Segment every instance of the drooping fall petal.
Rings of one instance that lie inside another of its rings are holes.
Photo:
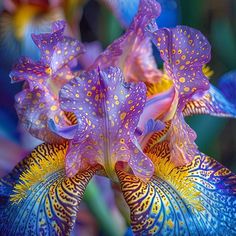
[[[135,81],[156,82],[163,74],[158,70],[156,65],[155,60],[152,54],[152,47],[150,37],[146,34],[145,28],[151,18],[157,18],[160,14],[160,7],[159,3],[155,0],[140,0],[139,8],[138,12],[129,28],[123,36],[113,42],[97,59],[92,67],[94,69],[98,67],[103,68],[110,66],[117,66],[121,68],[124,73],[125,81]]]
[[[170,29],[166,28],[158,29],[154,25],[150,24],[149,27],[150,34],[152,37],[153,41],[160,51],[161,56],[164,61],[164,67],[168,75],[173,81],[179,93],[180,100],[179,105],[180,109],[182,109],[184,105],[194,94],[199,92],[203,92],[209,88],[209,82],[207,78],[202,71],[203,65],[207,64],[210,59],[210,54],[211,48],[209,43],[205,37],[197,30],[186,26],[177,26],[176,28]]]
[[[51,118],[56,124],[60,124],[65,126],[71,123],[64,112],[59,107],[58,94],[61,87],[67,82],[74,77],[70,67],[81,53],[83,53],[83,47],[80,42],[74,39],[64,36],[65,23],[63,21],[59,21],[52,24],[52,32],[37,35],[33,35],[33,39],[40,50],[41,56],[41,60],[36,62],[26,58],[22,58],[14,67],[10,75],[13,82],[26,81],[23,91],[16,95],[16,107],[18,115],[23,126],[28,131],[34,136],[48,142],[61,142],[64,140],[52,132],[51,131],[48,126],[48,122]]]
[[[87,184],[98,168],[99,167],[92,167],[88,168],[82,172],[77,173],[73,178],[68,178],[65,173],[64,166],[64,161],[68,144],[66,143],[59,145],[43,144],[34,149],[32,153],[18,165],[15,168],[11,173],[0,180],[0,230],[2,235],[30,235],[34,234],[41,235],[68,235],[72,229],[75,222],[80,202]]]
[[[221,91],[212,85],[211,85],[209,90],[199,95],[193,96],[191,100],[187,102],[182,113],[186,116],[197,114],[206,114],[223,117],[236,117],[236,106],[228,100],[226,98]],[[225,91],[226,93],[226,97],[227,95],[227,91]]]
[[[124,197],[130,208],[131,214],[131,223],[134,234],[139,235],[234,235],[236,232],[235,228],[236,218],[236,178],[234,174],[217,162],[209,157],[202,154],[195,157],[192,163],[179,169],[166,158],[157,157],[151,158],[155,164],[155,175],[149,183],[144,183],[138,178],[121,170],[117,170],[118,177],[120,181]]]
[[[219,84],[219,88],[222,92],[228,101],[232,103],[235,107],[236,105],[236,92],[235,94],[236,88],[236,71],[232,71],[227,73],[220,78]]]
[[[78,129],[73,139],[71,140],[66,159],[66,166],[68,175],[73,175],[87,163],[91,165],[98,163],[104,167],[106,172],[109,177],[113,178],[115,162],[119,161],[128,162],[134,173],[144,179],[151,177],[153,169],[152,163],[142,152],[138,146],[136,138],[134,134],[146,100],[146,86],[142,83],[125,83],[121,70],[115,67],[110,67],[103,70],[95,70],[81,74],[81,76],[72,80],[61,89],[60,96],[61,108],[65,111],[72,112],[77,116],[78,124]]]

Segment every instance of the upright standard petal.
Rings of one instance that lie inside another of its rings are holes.
[[[41,56],[41,61],[43,65],[50,67],[53,73],[57,72],[61,68],[66,65],[69,66],[80,54],[84,52],[84,48],[82,44],[77,40],[64,35],[64,31],[66,25],[64,21],[55,21],[52,26],[52,33],[48,33],[36,35],[34,33],[32,36],[33,40],[40,50]]]
[[[187,124],[181,114],[186,105],[190,102],[197,96],[207,91],[210,87],[208,79],[203,72],[203,67],[210,59],[210,54],[211,48],[209,43],[205,37],[198,31],[192,28],[185,26],[178,26],[172,29],[165,28],[161,29],[157,29],[156,24],[152,22],[149,25],[149,32],[152,37],[154,42],[160,51],[161,56],[164,61],[164,68],[169,78],[172,79],[175,85],[175,91],[178,96],[177,99],[177,108],[174,112],[173,120],[170,129],[166,138],[169,143],[171,155],[171,159],[178,166],[189,163],[198,152],[196,144],[194,142],[196,138],[196,134]]]
[[[92,167],[88,168],[82,172],[78,172],[73,178],[68,178],[65,173],[64,166],[64,161],[67,147],[67,143],[60,145],[55,145],[43,144],[39,146],[8,175],[0,180],[0,230],[2,235],[69,235],[75,222],[80,202],[87,184],[96,171],[100,167]]]
[[[145,183],[136,177],[119,170],[117,172],[121,184],[121,188],[125,199],[130,208],[131,214],[131,224],[134,234],[139,235],[236,235],[235,227],[236,219],[236,178],[234,174],[217,162],[212,159],[201,154],[195,157],[192,163],[183,167],[178,168],[166,158],[156,157],[150,156],[155,164],[155,175],[149,183]]]
[[[64,112],[59,107],[58,94],[61,87],[68,81],[74,77],[74,75],[69,67],[78,56],[83,52],[83,48],[80,42],[76,40],[63,35],[65,24],[61,21],[53,23],[52,27],[52,33],[48,33],[32,36],[36,44],[40,48],[41,57],[40,61],[35,62],[27,58],[22,58],[14,67],[10,75],[13,82],[26,81],[26,83],[23,91],[16,95],[16,107],[19,118],[25,128],[34,136],[48,142],[62,142],[63,139],[51,132],[48,126],[48,122],[51,118],[57,124],[65,126],[71,123]]]
[[[110,66],[117,66],[121,68],[124,73],[125,81],[135,81],[156,82],[163,75],[158,69],[154,58],[152,54],[152,47],[151,43],[150,38],[145,32],[145,28],[151,18],[157,18],[160,14],[160,7],[159,3],[155,0],[140,0],[139,8],[138,12],[129,28],[123,36],[113,42],[97,59],[92,67],[94,69],[98,67],[103,68]]]
[[[61,108],[66,111],[75,113],[78,121],[78,129],[69,147],[66,160],[66,167],[68,175],[73,175],[87,163],[91,165],[98,163],[104,167],[108,176],[114,180],[114,168],[117,161],[128,162],[134,173],[144,179],[152,177],[153,167],[151,161],[143,154],[138,145],[134,134],[146,100],[146,86],[142,83],[126,83],[120,70],[115,67],[110,67],[101,71],[100,69],[84,73],[78,78],[72,80],[62,88],[60,95]]]
[[[186,123],[182,114],[183,113],[177,112],[171,122],[171,125],[166,137],[167,142],[168,141],[170,149],[171,161],[175,163],[176,166],[179,166],[184,165],[192,161],[195,155],[199,153],[197,145],[195,143],[197,136],[194,130]]]
[[[210,52],[211,48],[209,43],[205,37],[198,31],[192,28],[185,26],[178,26],[172,29],[165,28],[161,29],[156,29],[155,25],[150,25],[149,30],[152,37],[153,41],[160,51],[161,56],[164,61],[164,67],[168,75],[173,81],[179,93],[180,99],[179,107],[182,109],[184,105],[195,93],[200,92],[206,91],[209,87],[209,82],[207,78],[202,71],[203,65],[207,64],[210,59]]]

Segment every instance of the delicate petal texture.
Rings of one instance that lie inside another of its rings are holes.
[[[190,102],[202,94],[209,89],[209,83],[208,79],[204,74],[202,70],[203,66],[210,60],[210,46],[206,38],[198,31],[189,27],[183,26],[178,26],[172,29],[162,28],[164,29],[157,29],[156,24],[152,22],[149,26],[149,32],[153,39],[153,41],[157,46],[160,51],[161,56],[164,61],[164,67],[169,78],[172,79],[175,85],[175,95],[178,95],[174,101],[178,103],[177,110],[174,109],[172,114],[175,114],[172,121],[171,126],[166,139],[169,143],[171,159],[177,166],[185,164],[191,161],[198,152],[196,144],[194,142],[196,138],[196,134],[187,124],[184,120],[181,113],[187,103]]]
[[[159,149],[163,150],[164,145],[166,149],[166,155],[170,156],[172,162],[177,166],[185,165],[193,160],[194,156],[198,154],[199,152],[195,143],[196,137],[196,133],[191,128],[184,120],[183,113],[177,112],[174,117],[171,121],[167,122],[165,128],[158,132],[138,138],[141,146],[145,153],[150,153],[155,154],[155,152],[159,153]]]
[[[165,155],[171,156],[171,161],[177,166],[185,165],[193,160],[194,156],[199,153],[197,146],[194,141],[196,140],[197,135],[185,121],[183,116],[181,112],[176,112],[176,113],[172,120],[166,123],[165,128],[158,132],[139,137],[138,139],[142,148],[144,151],[144,153],[150,153],[155,154],[155,152],[159,153],[159,149],[163,149],[163,145],[168,148]],[[165,139],[164,143],[161,142]]]
[[[216,116],[225,117],[236,117],[236,106],[231,103],[224,97],[223,93],[212,85],[211,85],[209,90],[206,92],[201,96],[193,96],[191,100],[186,104],[184,108],[183,113],[186,117],[188,115],[201,114],[208,114]],[[236,98],[236,86],[234,89],[234,95]],[[232,89],[232,86],[229,86],[229,90]],[[227,95],[227,89],[225,95],[226,97]]]
[[[57,71],[62,67],[66,65],[68,66],[75,59],[85,50],[82,45],[79,41],[69,37],[63,35],[65,28],[65,21],[58,21],[53,23],[52,28],[52,33],[48,33],[36,35],[32,35],[33,40],[40,50],[41,54],[41,62],[46,66],[50,67],[53,74]]]
[[[195,155],[199,153],[197,146],[194,141],[196,140],[197,136],[194,130],[192,130],[190,126],[186,123],[182,114],[182,113],[177,112],[171,122],[170,130],[169,131],[166,138],[169,141],[169,145],[171,154],[171,160],[178,166],[186,164],[192,161]]]
[[[16,107],[18,115],[24,127],[33,135],[38,138],[48,142],[62,142],[63,139],[51,132],[48,126],[48,122],[51,118],[57,124],[64,126],[70,125],[70,123],[65,114],[59,107],[58,96],[59,91],[64,84],[74,77],[74,75],[69,67],[78,56],[83,52],[83,48],[80,42],[74,39],[62,35],[66,24],[60,20],[52,25],[52,33],[33,35],[33,38],[41,53],[41,60],[36,62],[26,58],[22,58],[14,67],[10,75],[13,82],[26,81],[26,85],[23,91],[16,95]]]
[[[22,57],[24,58],[20,58],[18,63],[15,65],[14,66],[12,71],[10,74],[10,76],[12,80],[12,82],[24,81],[24,80],[28,81],[29,85],[30,88],[32,89],[35,85],[37,82],[38,81],[34,79],[37,78],[43,78],[48,76],[49,75],[44,65],[39,62],[35,62],[28,58]]]
[[[48,122],[49,118],[53,119],[57,123],[66,125],[69,121],[67,119],[65,115],[59,107],[58,101],[49,93],[47,88],[45,86],[45,90],[35,89],[32,92],[28,89],[26,89],[16,95],[16,107],[17,113],[23,127],[37,138],[51,142],[61,142],[64,140],[60,137],[52,133],[48,126]]]
[[[67,144],[59,145],[54,145],[42,144],[33,151],[30,156],[25,159],[8,175],[0,181],[0,230],[2,235],[69,235],[75,221],[81,199],[87,184],[96,171],[96,168],[89,168],[77,174],[72,178],[66,177],[64,169],[64,160],[67,148]]]
[[[158,70],[156,65],[155,60],[152,54],[152,47],[149,36],[145,33],[145,28],[148,23],[150,19],[158,17],[160,13],[160,7],[159,3],[155,0],[141,0],[140,3],[139,10],[127,32],[121,37],[113,42],[97,59],[92,67],[93,69],[98,67],[103,68],[110,66],[117,66],[121,68],[124,73],[125,81],[143,81],[150,82],[157,81],[161,77],[162,73]]]
[[[115,163],[119,161],[129,162],[129,164],[135,173],[142,178],[150,177],[152,175],[153,167],[150,161],[138,148],[134,134],[138,121],[146,100],[146,89],[144,83],[125,83],[120,68],[112,67],[102,70],[95,70],[83,74],[78,78],[72,80],[62,88],[60,95],[61,108],[66,111],[75,113],[78,121],[78,130],[70,145],[67,155],[66,162],[66,167],[68,175],[74,175],[86,163],[92,164],[99,163],[104,167],[109,177],[114,169]]]
[[[156,147],[161,141],[161,140],[165,139],[166,136],[170,128],[171,124],[170,120],[169,122],[165,122],[165,127],[160,131],[153,133],[151,133],[148,135],[138,138],[140,144],[145,154],[146,153],[151,153],[155,154],[156,151],[157,153]]]
[[[159,142],[157,141],[152,137],[152,142],[149,141],[145,147],[144,151],[148,156],[151,155],[155,155],[162,158],[169,158],[170,160],[170,152],[169,145],[168,141],[160,141],[159,139]]]
[[[172,88],[165,92],[159,93],[150,97],[148,97],[142,114],[139,121],[138,126],[141,130],[143,130],[146,124],[147,120],[151,119],[158,120],[162,120],[166,121],[166,118],[169,119],[173,117],[167,117],[168,113],[169,115],[171,110],[173,103],[174,105],[175,94],[175,90]],[[174,111],[172,112],[175,112],[175,108]]]
[[[202,69],[203,65],[207,63],[210,59],[210,52],[211,48],[206,38],[198,31],[192,28],[185,26],[177,26],[176,28],[170,29],[165,28],[156,30],[157,29],[150,24],[150,33],[153,39],[153,41],[160,51],[161,56],[164,61],[164,66],[166,71],[168,75],[174,82],[179,93],[180,98],[180,102],[179,106],[181,110],[183,106],[186,101],[187,101],[197,92],[204,91],[209,88],[209,82],[206,76],[203,74]]]
[[[133,231],[135,235],[226,235],[236,235],[235,225],[236,221],[236,177],[227,169],[212,159],[203,155],[200,155],[195,157],[192,163],[182,168],[176,168],[167,162],[162,166],[166,169],[159,172],[161,178],[158,176],[153,177],[151,181],[146,184],[136,177],[119,170],[117,172],[121,184],[121,188],[125,199],[130,208],[131,214],[131,223]]]
[[[129,26],[138,10],[138,8],[140,0],[134,0],[130,1],[124,0],[100,0],[103,2],[111,9],[113,13],[117,18],[122,25],[126,28]]]

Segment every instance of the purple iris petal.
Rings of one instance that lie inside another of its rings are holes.
[[[36,35],[32,35],[33,40],[40,50],[41,54],[41,63],[51,68],[53,73],[54,73],[58,70],[65,65],[68,65],[82,53],[84,52],[84,47],[79,41],[69,37],[63,35],[65,28],[65,21],[58,21],[53,23],[52,28],[53,33],[48,33]]]
[[[158,80],[162,74],[158,69],[154,58],[152,54],[152,44],[151,46],[150,38],[145,31],[145,28],[150,20],[153,18],[157,18],[160,14],[161,9],[159,3],[155,0],[140,0],[139,10],[132,23],[124,35],[112,43],[97,59],[94,64],[91,68],[95,69],[99,66],[101,68],[105,68],[109,66],[117,66],[121,68],[124,73],[125,81],[138,81],[153,82]]]
[[[197,30],[186,26],[177,26],[176,28],[170,29],[165,28],[156,30],[150,30],[150,33],[153,39],[153,41],[160,51],[161,56],[164,61],[164,66],[166,70],[169,77],[172,78],[179,93],[180,101],[179,107],[182,109],[184,105],[195,93],[209,89],[209,82],[206,76],[203,74],[202,69],[203,65],[207,63],[210,59],[210,54],[211,48],[209,43],[205,37]],[[150,28],[154,28],[151,25]]]
[[[13,83],[15,82],[24,81],[26,80],[27,81],[30,88],[32,90],[37,83],[40,87],[40,85],[39,81],[43,81],[48,75],[47,70],[47,68],[39,62],[35,62],[28,58],[22,57],[19,61],[13,68],[10,74],[11,79]]]
[[[87,163],[91,165],[98,163],[104,166],[108,176],[112,177],[110,172],[114,172],[115,163],[119,161],[128,162],[134,173],[143,179],[151,178],[153,167],[151,161],[139,150],[134,133],[136,128],[146,100],[146,86],[142,83],[125,83],[121,70],[116,67],[110,67],[103,70],[95,70],[81,74],[81,76],[72,80],[61,89],[60,96],[61,108],[66,111],[75,113],[78,121],[78,129],[73,139],[70,143],[66,159],[66,169],[69,176],[73,175]]]
[[[160,93],[147,98],[143,113],[141,114],[138,126],[142,132],[146,124],[147,120],[152,119],[157,120],[155,119],[160,119],[165,121],[165,117],[172,109],[171,107],[174,103],[175,96],[175,92],[174,88],[171,88],[165,92]]]
[[[48,126],[48,121],[51,119],[57,124],[61,126],[68,126],[70,122],[64,113],[60,108],[58,98],[61,87],[75,76],[71,70],[71,68],[79,55],[84,52],[84,48],[79,41],[63,35],[65,27],[65,22],[61,21],[53,22],[51,33],[47,33],[36,35],[32,35],[34,41],[40,50],[41,56],[40,60],[36,62],[26,58],[22,58],[14,67],[10,75],[13,82],[26,81],[26,83],[23,91],[16,95],[16,106],[18,115],[24,127],[34,136],[48,142],[57,142],[62,140],[59,136],[52,132]]]
[[[65,126],[67,125],[67,119],[65,115],[59,107],[58,101],[54,99],[46,89],[45,90],[35,89],[32,91],[28,90],[30,89],[26,89],[16,95],[16,108],[19,119],[23,127],[36,137],[42,140],[46,140],[50,142],[56,141],[59,142],[63,141],[61,137],[52,133],[47,123],[49,118],[53,119],[57,123],[61,124]]]
[[[195,143],[195,141],[197,137],[196,133],[191,128],[185,121],[183,116],[181,112],[177,112],[172,120],[172,121],[170,129],[167,135],[167,140],[169,141],[169,145],[171,153],[171,160],[178,166],[184,165],[192,161],[193,159],[199,152]]]

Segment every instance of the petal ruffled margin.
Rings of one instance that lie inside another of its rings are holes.
[[[65,36],[64,37],[65,21],[57,21],[52,24],[52,32],[36,35],[32,35],[33,40],[40,50],[41,57],[39,61],[35,62],[27,58],[23,58],[14,66],[10,76],[13,82],[26,81],[25,86],[23,91],[16,95],[16,110],[23,127],[27,129],[32,135],[47,142],[63,142],[64,140],[52,132],[48,126],[48,122],[51,118],[57,124],[65,126],[71,123],[67,118],[66,114],[60,109],[58,99],[59,91],[64,84],[74,77],[70,67],[80,54],[84,52],[84,47],[78,40]]]
[[[165,163],[161,166],[149,183],[144,183],[138,178],[123,171],[117,169],[117,174],[120,181],[122,191],[125,199],[130,208],[131,214],[131,224],[134,234],[139,235],[232,235],[236,234],[235,226],[236,220],[236,178],[234,174],[217,162],[211,158],[202,154],[195,157],[192,163],[183,167],[179,168],[169,163],[169,160],[165,159]],[[155,162],[156,157],[152,160]]]
[[[150,38],[145,31],[145,28],[148,23],[150,19],[157,18],[160,14],[161,8],[159,3],[155,0],[140,0],[138,12],[134,18],[133,22],[127,30],[125,34],[118,39],[113,42],[97,59],[94,64],[91,68],[95,69],[99,66],[101,69],[110,66],[117,66],[121,68],[124,73],[125,81],[135,81],[156,82],[162,76],[162,72],[158,70],[155,60],[152,54],[152,47]]]
[[[204,74],[202,70],[203,66],[210,60],[210,54],[211,48],[209,43],[205,37],[199,31],[189,27],[185,26],[178,26],[172,29],[165,28],[159,29],[154,24],[149,24],[149,32],[155,45],[157,46],[160,51],[160,55],[164,61],[164,67],[168,75],[174,82],[179,93],[180,101],[179,106],[181,110],[184,105],[195,93],[202,92],[209,89],[209,82],[207,78]]]
[[[77,116],[78,124],[78,129],[69,145],[66,161],[66,168],[68,176],[72,176],[80,169],[87,164],[91,164],[98,163],[104,167],[107,174],[110,178],[114,178],[113,174],[115,165],[117,161],[128,162],[134,173],[141,178],[146,179],[151,178],[153,171],[153,166],[149,159],[142,152],[139,148],[134,134],[146,100],[146,88],[143,82],[135,83],[130,83],[124,82],[123,74],[119,68],[115,67],[107,67],[109,68],[94,70],[81,74],[81,76],[72,80],[62,88],[60,94],[61,108],[65,111],[72,112]]]
[[[64,161],[68,143],[59,145],[43,144],[34,149],[30,155],[17,165],[13,171],[7,176],[0,180],[0,228],[1,234],[6,235],[68,235],[73,227],[82,197],[88,182],[99,168],[98,166],[90,167],[82,172],[78,172],[73,178],[68,178],[65,173],[64,166]]]
[[[170,130],[168,131],[166,139],[169,143],[171,159],[172,163],[173,162],[178,166],[184,165],[192,161],[194,157],[197,153],[199,153],[197,146],[195,142],[197,135],[193,129],[188,125],[184,119],[183,114],[179,112],[177,112],[171,122]]]

